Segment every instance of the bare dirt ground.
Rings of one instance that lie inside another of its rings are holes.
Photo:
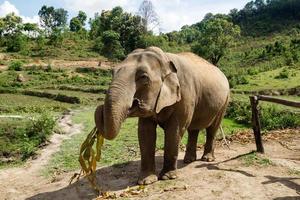
[[[266,158],[271,161],[271,164],[263,165],[253,164],[249,165],[245,165],[243,158],[255,149],[253,142],[253,136],[249,133],[241,133],[231,138],[230,149],[218,145],[216,149],[216,161],[211,163],[199,161],[186,165],[182,162],[184,152],[180,152],[178,164],[179,178],[175,180],[165,181],[159,181],[144,188],[136,187],[139,165],[139,160],[123,164],[104,167],[97,169],[97,176],[98,182],[103,190],[111,191],[111,198],[130,199],[204,199],[274,199],[279,200],[284,199],[288,200],[295,199],[300,199],[300,130],[288,130],[284,131],[276,131],[264,137],[265,147],[266,154],[258,157]],[[60,141],[69,136],[54,135],[51,144],[41,152],[41,155],[37,160],[29,161],[26,167],[4,170],[0,172],[0,194],[1,199],[28,199],[32,200],[41,199],[41,200],[52,199],[61,200],[94,199],[98,197],[91,188],[89,184],[84,178],[69,186],[69,181],[73,173],[60,174],[55,183],[42,177],[39,172],[47,163],[51,154],[57,151]],[[60,123],[73,131],[79,128],[70,124],[68,116],[66,116],[65,122]],[[157,170],[161,169],[162,165],[162,152],[158,152],[156,160],[157,162]],[[197,152],[200,159],[203,149]]]
[[[105,69],[110,69],[113,67],[114,63],[107,61],[93,59],[89,60],[77,60],[79,61],[73,60],[62,60],[52,59],[48,61],[37,59],[35,60],[30,60],[29,63],[25,64],[24,66],[26,67],[33,66],[33,65],[46,67],[49,65],[55,68],[68,68],[70,69],[80,67],[89,67]],[[8,66],[6,65],[1,65],[0,63],[0,70],[7,70]],[[0,56],[1,58],[1,54]]]

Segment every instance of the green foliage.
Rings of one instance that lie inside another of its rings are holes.
[[[11,91],[6,90],[2,90],[2,92],[6,92],[6,94],[0,94],[0,111],[3,115],[3,113],[12,114],[24,114],[28,113],[29,114],[42,113],[46,110],[53,112],[62,112],[72,107],[72,105],[70,104],[65,103],[44,98],[42,99],[38,97],[19,94],[18,94],[16,90],[12,90],[11,93],[13,94],[7,94]]]
[[[8,70],[15,71],[21,71],[22,69],[23,63],[22,62],[18,60],[13,60],[15,61],[11,61],[8,67]]]
[[[156,46],[161,48],[164,49],[168,46],[166,38],[162,35],[156,36],[148,34],[147,35],[143,35],[140,40],[139,43],[138,47],[141,48],[146,48],[152,46]]]
[[[54,45],[52,46],[60,47],[62,44],[63,40],[63,36],[60,30],[56,29],[54,29],[49,38],[49,44]]]
[[[260,119],[261,125],[264,130],[269,130],[289,128],[296,128],[300,126],[300,118],[298,114],[290,110],[286,110],[281,107],[277,105],[271,104],[264,102],[260,102]],[[226,114],[226,117],[233,119],[237,122],[249,126],[251,125],[251,107],[250,102],[247,97],[241,99],[236,96],[234,96],[228,107]]]
[[[27,128],[26,134],[28,138],[36,137],[39,139],[39,143],[42,143],[46,141],[47,137],[51,134],[56,123],[56,122],[52,116],[46,111],[45,110],[37,120],[32,120],[32,123]]]
[[[266,1],[260,0],[255,0],[247,3],[243,9],[239,10],[235,9],[231,10],[229,15],[234,23],[240,26],[244,35],[254,36],[258,36],[267,35],[274,32],[279,32],[284,30],[288,30],[292,27],[296,27],[300,20],[300,16],[299,12],[300,6],[300,2],[296,0],[270,0]]]
[[[5,17],[1,18],[0,19],[0,37],[2,34],[7,35],[14,35],[21,32],[22,28],[22,18],[18,16],[17,16],[13,13],[9,13],[11,14],[7,14]]]
[[[246,76],[242,75],[236,75],[232,76],[228,76],[229,83],[231,88],[235,87],[237,85],[245,85],[249,83],[248,78],[247,80]]]
[[[103,46],[101,50],[102,55],[112,59],[114,58],[118,59],[122,59],[125,57],[124,50],[121,45],[119,40],[120,38],[120,37],[119,33],[109,30],[110,31],[106,31],[103,33],[102,40]]]
[[[87,20],[87,16],[85,12],[81,11],[80,10],[78,16],[72,18],[70,22],[70,30],[74,32],[78,32],[83,29],[84,29],[86,18]]]
[[[107,39],[115,41],[113,45],[116,49],[115,52],[108,56],[111,58],[119,58],[124,56],[121,54],[126,54],[136,49],[139,41],[144,29],[141,24],[141,17],[137,16],[124,12],[121,7],[116,7],[109,11],[103,11],[100,15],[96,15],[95,18],[90,21],[91,30],[90,31],[90,37],[93,39],[101,37],[104,44]],[[104,52],[106,56],[109,52]],[[107,49],[111,49],[111,45],[110,47]]]
[[[27,46],[28,44],[27,39],[24,35],[20,34],[16,34],[9,37],[7,37],[6,45],[7,47],[7,51],[10,52],[16,52],[25,51],[27,50]]]
[[[245,165],[248,166],[254,165],[263,166],[267,166],[272,165],[272,161],[267,158],[257,154],[256,152],[252,152],[247,154],[242,157],[241,158]]]
[[[54,29],[59,30],[64,27],[66,26],[67,19],[68,13],[67,11],[61,8],[55,9],[54,7],[50,6],[48,7],[44,5],[39,11],[38,14],[40,18],[41,26],[46,29],[47,33],[47,35],[50,35]]]
[[[287,79],[289,77],[289,73],[287,69],[288,68],[284,68],[276,77],[275,75],[275,79]]]
[[[234,25],[230,22],[225,19],[215,17],[205,22],[203,29],[200,31],[200,35],[197,40],[197,43],[191,47],[193,52],[208,59],[215,65],[216,65],[223,56],[227,53],[230,46],[234,43],[234,39],[240,35],[240,30],[238,26]]]
[[[9,119],[0,121],[0,165],[5,164],[5,158],[10,158],[9,161],[16,162],[23,161],[32,156],[41,144],[45,143],[49,136],[52,132],[56,123],[55,119],[48,113],[44,111],[42,114],[35,119],[31,120]]]

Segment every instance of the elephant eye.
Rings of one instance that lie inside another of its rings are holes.
[[[147,84],[149,81],[149,76],[145,73],[141,74],[140,76],[138,76],[136,80],[141,82],[145,84]]]

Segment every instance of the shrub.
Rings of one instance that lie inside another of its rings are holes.
[[[280,75],[275,76],[275,79],[285,79],[289,77],[289,73],[287,69],[286,68],[282,70],[279,74]]]
[[[121,45],[119,40],[120,38],[120,34],[114,31],[109,30],[104,32],[102,38],[103,48],[101,49],[101,53],[105,56],[111,59],[121,59],[125,58],[124,48]]]
[[[25,160],[34,154],[41,144],[45,143],[46,141],[53,131],[56,123],[55,119],[50,114],[46,112],[42,112],[42,113],[37,119],[33,120],[17,120],[13,119],[5,122],[1,121],[0,132],[0,157],[3,156],[7,158],[11,158],[12,162],[17,162],[20,160]],[[0,158],[0,165],[4,163]]]
[[[17,34],[13,36],[8,39],[6,43],[8,53],[9,52],[13,52],[26,51],[28,44],[27,38],[23,35],[21,34]]]
[[[63,40],[63,36],[60,30],[54,30],[50,36],[49,39],[49,43],[54,46],[57,47],[61,47],[62,45]]]
[[[101,52],[103,48],[103,46],[102,37],[97,37],[94,42],[94,44],[93,48],[96,52],[101,53]]]
[[[264,107],[261,112],[261,115],[260,120],[262,128],[268,130],[278,129],[291,128],[295,128],[298,126],[300,126],[300,117],[295,113],[288,111],[280,111],[274,106],[276,105],[271,105],[273,106]]]
[[[35,120],[32,121],[27,128],[27,133],[25,134],[29,137],[27,138],[32,138],[38,140],[39,142],[39,144],[44,143],[48,137],[52,132],[55,126],[56,122],[52,115],[51,115],[47,112],[43,112],[39,118]]]
[[[8,70],[15,71],[22,71],[22,67],[23,63],[22,62],[18,60],[15,60],[11,62],[10,63],[8,67]]]
[[[260,72],[258,70],[254,68],[251,68],[247,70],[247,73],[252,76],[252,75],[256,75]]]
[[[287,111],[279,109],[276,105],[264,105],[264,102],[261,102],[260,107],[260,117],[261,127],[266,130],[282,129],[287,128],[295,128],[300,126],[300,118],[297,114],[290,111]],[[227,117],[233,119],[237,122],[243,124],[250,126],[251,124],[251,117],[252,115],[250,102],[246,101],[231,101],[227,109],[226,116]]]

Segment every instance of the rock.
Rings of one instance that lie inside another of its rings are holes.
[[[23,75],[22,74],[18,74],[17,79],[18,82],[25,82],[26,81]]]

